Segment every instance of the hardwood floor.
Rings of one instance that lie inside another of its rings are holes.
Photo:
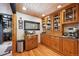
[[[22,53],[15,53],[14,57],[15,56],[60,56],[60,55],[50,49],[45,46],[41,44],[39,44],[38,47],[29,51],[25,51]]]

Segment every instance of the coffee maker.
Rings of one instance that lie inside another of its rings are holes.
[[[74,38],[79,38],[79,30],[78,29],[73,27],[70,27],[66,29],[68,30],[64,32],[64,36]]]
[[[74,33],[75,35],[74,34],[75,38],[79,38],[79,30],[78,30]]]

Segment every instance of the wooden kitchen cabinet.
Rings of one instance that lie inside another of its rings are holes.
[[[52,36],[50,35],[44,35],[46,34],[42,35],[41,43],[45,44],[46,45],[51,48],[56,50],[58,51],[62,50],[60,48],[60,41],[59,37]]]
[[[73,56],[77,55],[77,41],[78,40],[74,39],[69,38],[71,39],[67,38],[63,38],[63,54],[69,56]]]
[[[63,40],[60,36],[59,39],[59,52],[63,54]]]
[[[38,45],[38,36],[36,35],[31,36],[29,37],[30,36],[25,36],[25,50],[30,50],[37,47]]]
[[[46,44],[47,38],[48,37],[44,34],[41,34],[41,43]]]
[[[79,16],[78,18],[79,12],[79,5],[77,4],[71,4],[63,8],[62,13],[63,13],[62,17],[63,15],[63,24],[74,23],[78,22],[79,20],[78,21]]]
[[[41,39],[41,43],[46,44],[44,45],[50,46],[50,40],[48,36],[49,35],[43,34],[42,33]]]
[[[78,43],[78,47],[77,52],[78,50],[78,57],[79,55],[79,40],[76,42]]]
[[[76,56],[78,52],[78,55],[79,55],[79,50],[78,49],[79,48],[79,46],[78,46],[78,48],[77,48],[77,39],[73,39],[73,38],[67,38],[65,37],[64,39],[63,37],[57,37],[57,36],[46,35],[44,34],[44,35],[42,35],[42,41],[41,41],[44,45],[48,46],[50,48],[54,49],[55,50],[63,54],[63,55],[66,55],[66,56]],[[78,44],[79,45],[79,43]],[[78,42],[79,42],[79,41]],[[77,50],[78,50],[78,51]]]
[[[64,27],[67,25],[71,27],[71,25],[74,26],[76,26],[74,25],[79,23],[79,16],[78,18],[79,12],[79,4],[78,4],[72,3],[74,4],[70,4],[66,6],[61,9],[56,11],[51,14],[50,13],[51,19],[52,29],[50,30],[53,30],[49,32],[53,35],[49,35],[51,34],[47,33],[47,30],[45,34],[41,35],[42,39],[41,38],[41,42],[49,47],[58,51],[65,55],[70,56],[74,56],[79,55],[79,41],[77,41],[77,39],[70,38],[64,37],[62,37],[64,33]]]
[[[43,43],[46,38],[45,34],[41,34],[41,43]]]
[[[51,31],[51,26],[52,28],[51,23],[51,17],[49,16],[47,16],[43,18],[42,23],[43,32],[47,32]]]
[[[61,30],[60,27],[60,12],[61,11],[57,12],[53,15],[53,31],[60,31]]]
[[[51,41],[50,42],[52,43],[51,47],[56,50],[59,51],[59,37],[54,37],[53,35],[50,39]]]
[[[52,20],[53,29],[52,29],[55,36],[61,36],[62,34],[62,19],[61,15],[62,17],[61,12],[60,10],[55,12],[52,14],[52,18],[53,22]]]

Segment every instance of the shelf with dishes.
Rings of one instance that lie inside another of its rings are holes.
[[[68,23],[70,23],[74,22],[72,23],[78,22],[78,4],[72,4],[72,6],[70,5],[66,7],[62,10],[63,12],[63,24],[66,23],[64,24]]]
[[[60,15],[58,14],[54,16],[53,19],[53,25],[54,31],[60,31]]]
[[[45,17],[42,21],[42,24],[43,32],[45,32],[49,30],[51,30],[51,20],[50,16]]]

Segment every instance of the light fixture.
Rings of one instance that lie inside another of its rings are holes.
[[[62,6],[63,5],[58,5],[57,8],[61,8]]]
[[[22,9],[25,10],[26,10],[26,7],[24,5]]]
[[[47,17],[49,17],[48,15]]]
[[[46,16],[44,15],[46,14],[42,14],[42,17]]]

